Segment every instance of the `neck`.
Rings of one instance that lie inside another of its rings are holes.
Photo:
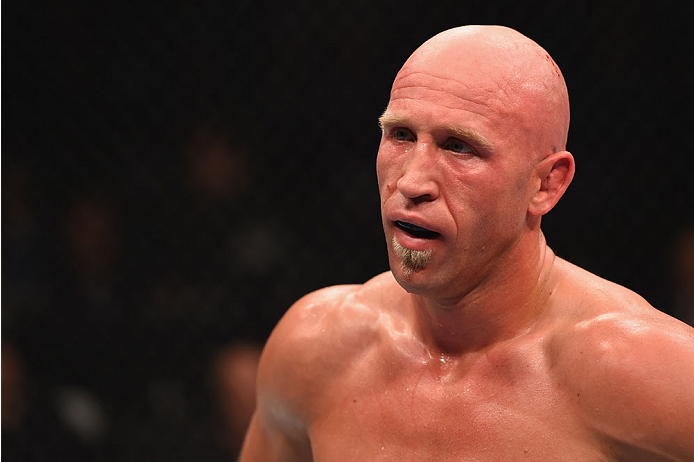
[[[518,252],[506,259],[478,285],[458,298],[441,300],[412,294],[415,306],[416,323],[422,340],[432,353],[444,355],[454,355],[477,350],[497,342],[512,338],[530,330],[544,314],[555,283],[552,277],[552,271],[555,255],[546,243],[541,231],[528,251]]]

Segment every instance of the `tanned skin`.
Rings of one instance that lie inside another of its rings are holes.
[[[274,330],[265,347],[259,368],[257,408],[242,449],[241,462],[437,461],[694,461],[694,329],[653,308],[635,293],[555,257],[540,229],[541,217],[554,207],[574,176],[574,158],[565,150],[569,121],[568,95],[560,69],[540,46],[512,29],[494,26],[467,26],[443,32],[426,42],[408,59],[394,81],[387,110],[380,119],[383,132],[376,162],[384,228],[391,270],[361,285],[330,287],[307,295],[291,307]]]

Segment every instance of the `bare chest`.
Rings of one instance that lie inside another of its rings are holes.
[[[540,361],[515,357],[506,361],[489,361],[485,358],[464,371],[429,366],[389,367],[375,362],[362,364],[340,380],[336,380],[320,401],[321,411],[309,430],[316,462],[361,460],[376,461],[444,461],[553,460],[594,461],[605,460],[599,453],[598,444],[582,424],[571,398]]]

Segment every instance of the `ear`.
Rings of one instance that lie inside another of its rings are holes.
[[[573,178],[575,170],[575,165],[573,156],[568,151],[561,151],[551,155],[539,162],[535,170],[536,180],[535,184],[539,184],[539,188],[535,190],[529,204],[528,211],[532,216],[541,216],[549,212],[557,203],[567,189]]]

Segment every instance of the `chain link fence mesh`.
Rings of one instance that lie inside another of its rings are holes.
[[[303,294],[326,285],[362,282],[387,268],[374,166],[379,134],[376,120],[385,107],[392,78],[409,54],[428,37],[446,28],[469,23],[499,23],[512,26],[544,45],[564,71],[573,104],[569,148],[577,159],[577,175],[566,196],[544,222],[549,243],[560,256],[636,290],[658,307],[675,315],[672,242],[692,221],[691,155],[687,111],[692,104],[692,69],[683,62],[692,47],[686,12],[639,2],[604,2],[590,9],[587,3],[447,1],[422,3],[305,1],[299,3],[266,1],[85,6],[26,2],[5,6],[3,55],[2,226],[3,453],[13,460],[79,459],[90,460],[222,460],[237,451],[237,442],[222,444],[214,364],[229,345],[261,345],[286,308]]]

